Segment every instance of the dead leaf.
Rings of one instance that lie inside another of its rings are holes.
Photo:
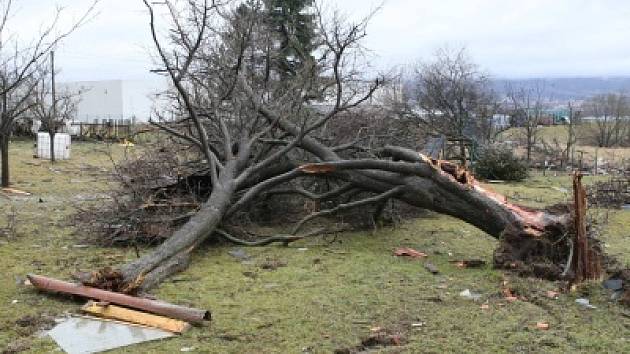
[[[503,288],[501,291],[504,297],[515,297],[515,292],[510,288]]]
[[[405,256],[413,258],[421,258],[428,257],[428,255],[424,253],[411,248],[403,247],[404,248],[399,248],[394,251],[394,255],[397,256]]]
[[[486,265],[486,262],[482,260],[476,259],[471,259],[469,260],[454,260],[449,262],[454,263],[455,263],[456,266],[460,268],[478,268],[483,266]]]
[[[546,297],[550,298],[551,299],[557,299],[559,296],[559,292],[550,290],[546,292]]]

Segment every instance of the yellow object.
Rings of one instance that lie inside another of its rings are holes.
[[[135,145],[135,144],[131,142],[126,139],[124,139],[124,141],[119,145],[126,147],[134,147]]]
[[[30,196],[31,194],[31,193],[16,189],[6,187],[8,188],[1,188],[1,191],[6,194],[10,195],[25,196]]]
[[[191,327],[190,323],[165,317],[146,313],[125,308],[109,304],[102,304],[91,301],[82,307],[82,311],[100,317],[124,321],[151,327],[159,328],[174,333],[182,333]]]

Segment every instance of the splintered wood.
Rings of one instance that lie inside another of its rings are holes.
[[[470,172],[463,166],[458,165],[448,161],[436,159],[430,157],[423,154],[419,154],[421,159],[426,163],[433,167],[437,170],[451,177],[458,182],[465,185],[472,185],[474,182],[474,178]]]
[[[325,174],[330,173],[335,171],[335,167],[333,165],[323,164],[306,164],[298,167],[303,172],[309,174]]]
[[[575,282],[592,279],[600,279],[602,272],[602,258],[600,254],[589,241],[586,225],[586,211],[587,205],[586,196],[586,192],[581,180],[582,176],[580,173],[575,173],[573,178],[574,200],[574,208],[575,212],[574,219],[574,226],[575,232],[573,242],[573,256],[571,260],[571,268],[575,275]]]

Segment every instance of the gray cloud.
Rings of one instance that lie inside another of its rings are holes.
[[[474,0],[388,0],[372,20],[365,43],[374,52],[373,65],[381,69],[429,59],[436,49],[447,44],[452,47],[465,46],[474,60],[493,75],[502,77],[620,75],[630,75],[630,46],[626,37],[630,35],[630,2],[625,0]],[[153,66],[147,52],[151,45],[148,29],[146,12],[140,0],[102,0],[98,7],[99,15],[68,39],[58,51],[58,62],[62,69],[62,78],[69,80],[111,79],[115,78],[132,79],[152,77],[148,72]],[[24,0],[15,2],[19,10],[12,20],[12,29],[23,38],[33,35],[42,24],[50,20],[50,14],[56,3],[67,8],[62,23],[69,24],[90,2],[86,0]],[[379,2],[368,0],[329,1],[326,6],[338,8],[353,19],[366,15]]]

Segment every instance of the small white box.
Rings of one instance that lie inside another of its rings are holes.
[[[56,133],[54,137],[54,150],[56,160],[63,160],[70,159],[70,154],[71,138],[69,134],[65,133]],[[44,159],[50,159],[50,137],[49,133],[43,132],[39,132],[37,135],[37,157]]]

